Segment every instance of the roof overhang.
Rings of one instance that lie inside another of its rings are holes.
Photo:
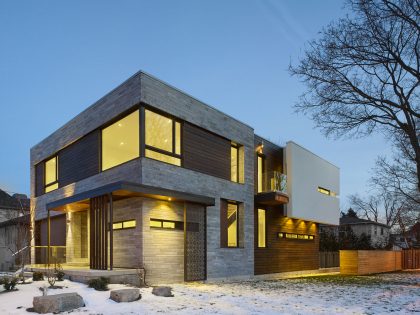
[[[84,210],[89,207],[89,199],[103,195],[112,194],[113,200],[119,200],[134,197],[144,197],[167,201],[182,202],[188,202],[201,204],[207,206],[215,206],[215,199],[211,197],[188,193],[180,191],[145,185],[122,181],[108,184],[98,188],[77,194],[51,202],[46,205],[47,210],[52,211],[62,211],[67,212]]]

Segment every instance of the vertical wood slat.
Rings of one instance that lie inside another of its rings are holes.
[[[223,247],[227,247],[227,201],[222,199],[220,201],[220,245],[223,249]]]
[[[95,197],[90,199],[90,232],[91,238],[90,242],[91,246],[90,251],[90,269],[97,269],[106,270],[108,267],[108,240],[107,236],[108,230],[107,226],[109,226],[107,211],[108,211],[108,199],[106,195]]]

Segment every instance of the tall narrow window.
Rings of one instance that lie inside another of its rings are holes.
[[[257,186],[257,191],[258,193],[263,192],[264,176],[263,171],[264,173],[264,158],[262,155],[258,154],[257,157],[257,175],[258,179]]]
[[[173,119],[159,114],[149,110],[145,110],[145,156],[154,159],[179,166],[181,165],[181,124]]]
[[[236,203],[228,202],[227,209],[227,246],[230,247],[238,247],[238,204]]]
[[[244,183],[244,150],[243,146],[241,146],[233,142],[231,144],[231,181],[240,183]]]
[[[107,127],[102,130],[102,169],[103,171],[133,159],[139,157],[139,112],[137,109],[136,111]]]
[[[45,193],[52,191],[58,188],[58,157],[56,156],[45,162]]]
[[[266,247],[266,211],[263,209],[258,209],[258,247]]]

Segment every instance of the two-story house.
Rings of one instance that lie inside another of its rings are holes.
[[[149,283],[212,279],[230,277],[247,277],[260,274],[319,269],[318,223],[339,224],[339,168],[292,142],[282,147],[255,135],[253,128],[222,112],[143,72],[139,72],[88,108],[31,149],[31,200],[34,211],[34,245],[56,248],[65,264],[103,270],[122,268],[145,268]],[[34,251],[34,263],[43,260],[42,254]]]

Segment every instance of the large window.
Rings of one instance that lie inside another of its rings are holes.
[[[180,166],[181,164],[181,124],[173,119],[156,113],[149,110],[145,110],[145,156],[153,159]]]
[[[231,181],[239,183],[244,183],[244,151],[243,146],[241,146],[233,142],[231,144]]]
[[[266,211],[263,209],[258,209],[258,247],[266,247]]]
[[[102,130],[102,169],[103,171],[133,159],[139,157],[139,112],[137,109],[136,111],[107,127]]]
[[[228,202],[227,207],[227,246],[230,247],[238,247],[238,203]]]
[[[262,155],[258,154],[257,157],[257,175],[258,179],[257,186],[257,191],[258,193],[263,192],[264,187],[263,189],[264,169],[264,158]]]
[[[45,193],[52,191],[58,188],[58,157],[56,156],[45,162],[45,186],[44,184],[45,189]]]

